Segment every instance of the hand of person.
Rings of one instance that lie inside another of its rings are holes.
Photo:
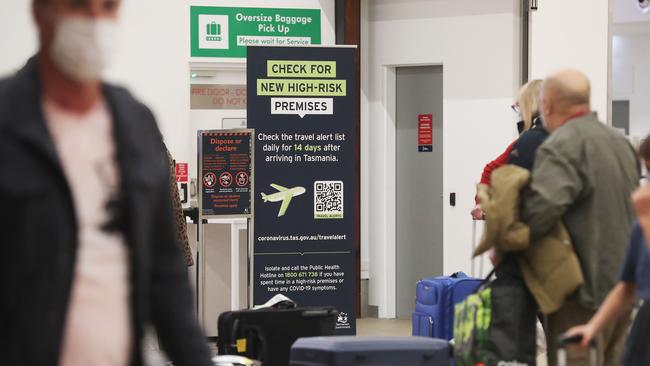
[[[498,253],[497,252],[495,248],[492,248],[488,253],[488,257],[490,260],[493,266],[494,267],[498,266],[502,260],[502,256]]]
[[[473,220],[484,220],[484,216],[485,216],[480,204],[478,204],[472,209],[471,214]]]
[[[576,326],[570,329],[565,334],[565,336],[569,337],[581,335],[582,336],[582,340],[580,344],[581,347],[585,348],[589,347],[590,344],[595,337],[595,333],[593,329],[588,323],[584,325]]]
[[[644,185],[636,190],[632,195],[632,201],[638,217],[640,219],[650,219],[650,185]]]

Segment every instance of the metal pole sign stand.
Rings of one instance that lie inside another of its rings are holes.
[[[198,275],[197,294],[198,316],[200,324],[205,325],[209,321],[205,303],[207,285],[206,280],[206,239],[204,227],[210,220],[221,219],[245,219],[248,232],[247,259],[249,277],[251,269],[252,225],[254,206],[254,132],[250,129],[234,129],[232,130],[208,130],[198,131],[198,148],[199,212]],[[231,239],[232,245],[231,256],[231,306],[233,311],[238,304],[240,282],[239,273],[239,247],[238,232],[235,228],[236,222],[231,222]],[[247,277],[247,306],[250,306],[250,281]]]

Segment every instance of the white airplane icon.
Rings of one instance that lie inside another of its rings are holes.
[[[306,192],[306,188],[298,186],[290,189],[276,184],[271,184],[271,187],[277,190],[277,193],[269,194],[261,193],[264,202],[278,202],[283,201],[278,214],[278,217],[284,216],[293,197],[301,195]]]

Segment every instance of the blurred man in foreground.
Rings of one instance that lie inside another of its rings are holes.
[[[0,363],[9,365],[122,366],[142,364],[140,344],[145,324],[154,324],[164,348],[176,365],[210,365],[209,349],[195,319],[187,273],[173,231],[167,168],[160,135],[152,113],[125,90],[101,82],[102,71],[113,55],[120,0],[33,0],[33,13],[39,34],[40,50],[17,74],[0,81],[0,187],[0,294]]]

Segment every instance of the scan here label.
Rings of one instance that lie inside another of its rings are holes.
[[[334,111],[333,104],[333,98],[271,98],[271,114],[278,115],[298,115],[302,118],[306,115],[333,115]]]

